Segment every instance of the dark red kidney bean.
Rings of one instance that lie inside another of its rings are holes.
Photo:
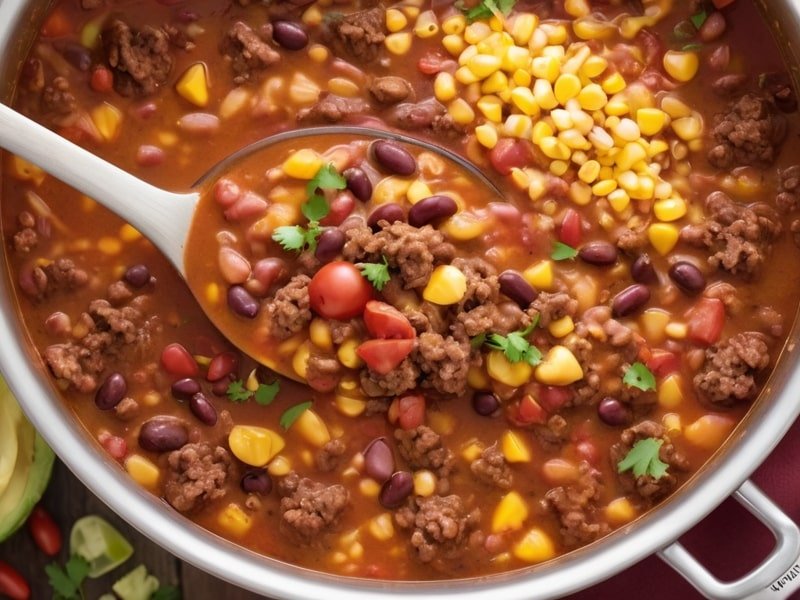
[[[147,266],[143,264],[138,264],[130,267],[126,270],[123,276],[123,280],[135,288],[140,288],[149,283],[151,276],[150,272]]]
[[[345,235],[342,231],[337,228],[326,228],[320,235],[317,241],[317,247],[315,251],[315,256],[321,263],[327,263],[337,258],[340,254],[346,240]]]
[[[372,143],[372,154],[376,162],[385,170],[391,173],[403,176],[410,176],[416,171],[417,167],[416,159],[405,149],[396,143],[388,140],[379,140]]]
[[[278,20],[272,23],[273,30],[272,35],[275,42],[284,48],[291,50],[300,50],[306,47],[309,40],[308,35],[305,31],[302,26],[295,22]]]
[[[47,556],[55,556],[60,552],[62,545],[62,535],[60,529],[51,516],[42,506],[37,505],[32,512],[28,519],[27,525],[30,533],[38,548]]]
[[[209,426],[214,426],[217,421],[217,412],[210,400],[201,392],[193,394],[189,402],[189,407],[193,415],[203,423]]]
[[[722,12],[716,11],[710,14],[702,25],[699,30],[699,37],[702,42],[707,43],[714,41],[721,37],[725,33],[727,26],[726,20]]]
[[[403,471],[398,471],[391,475],[391,478],[384,483],[379,494],[379,503],[386,508],[396,508],[400,506],[411,493],[413,490],[413,477],[411,473]]]
[[[511,270],[505,270],[498,278],[501,293],[502,293],[515,302],[522,308],[527,308],[535,300],[538,295],[536,291],[518,272]]]
[[[209,382],[216,382],[233,373],[238,369],[239,357],[235,352],[223,352],[213,357],[210,363],[207,371],[206,378]]]
[[[472,406],[476,413],[482,416],[491,416],[499,407],[499,400],[495,395],[489,392],[477,392],[473,395],[472,402]]]
[[[241,479],[240,484],[241,488],[244,492],[249,494],[253,493],[261,495],[266,495],[270,493],[273,486],[271,478],[268,472],[262,469],[255,469],[245,472]]]
[[[7,597],[12,600],[28,600],[31,596],[30,586],[23,576],[15,569],[5,562],[0,560],[0,596]]]
[[[260,306],[258,302],[243,286],[236,285],[230,287],[228,291],[227,298],[228,305],[234,313],[246,318],[253,319],[258,313]]]
[[[706,288],[706,281],[705,277],[698,267],[691,263],[686,261],[678,261],[670,267],[668,273],[673,282],[685,293],[689,295],[695,295],[700,293]]]
[[[605,397],[598,405],[597,410],[599,418],[608,425],[613,426],[622,426],[628,424],[632,418],[630,412],[617,398]]]
[[[616,295],[612,302],[612,312],[614,317],[624,317],[633,314],[642,308],[650,300],[650,291],[644,284],[633,284]]]
[[[354,167],[344,170],[343,175],[346,180],[347,189],[359,200],[366,203],[371,199],[373,191],[373,186],[371,181],[363,169],[359,167]]]
[[[723,43],[710,54],[707,60],[709,67],[718,71],[723,71],[727,69],[730,63],[731,57],[731,53],[729,45]]]
[[[138,438],[139,446],[145,450],[153,452],[161,453],[178,449],[185,445],[188,441],[188,432],[186,427],[183,422],[174,417],[162,416],[158,416],[150,419],[141,426]]]
[[[82,45],[74,42],[60,42],[55,45],[57,49],[71,65],[79,70],[84,72],[88,71],[92,64],[90,52]]]
[[[458,209],[456,202],[451,197],[442,195],[436,195],[421,200],[410,208],[408,215],[408,223],[415,227],[420,227],[454,215]]]
[[[44,324],[45,329],[47,333],[53,336],[62,336],[68,334],[71,330],[71,318],[63,312],[57,311],[47,317]]]
[[[646,252],[637,257],[631,267],[631,275],[634,281],[643,284],[654,284],[659,280],[654,266],[650,257]]]
[[[366,474],[377,481],[382,484],[390,479],[395,468],[395,461],[393,453],[385,438],[381,437],[376,439],[369,443],[363,453],[364,457],[364,466]]]
[[[195,379],[189,378],[185,378],[174,382],[171,386],[171,393],[176,399],[183,400],[188,400],[194,395],[201,391],[200,385]]]
[[[212,384],[211,390],[214,395],[218,397],[227,397],[227,391],[231,383],[235,379],[235,375],[233,373],[217,381]]]
[[[616,262],[618,253],[615,245],[605,241],[594,241],[586,244],[579,249],[579,257],[586,263],[596,266],[607,266],[612,265]]]
[[[347,189],[336,194],[330,204],[330,208],[329,212],[319,223],[324,226],[338,226],[353,212],[356,202],[354,195]]]
[[[253,277],[257,280],[267,289],[271,287],[274,283],[282,278],[286,272],[285,264],[283,260],[273,257],[260,259],[253,267]]]
[[[103,383],[98,389],[95,395],[95,405],[101,410],[111,410],[119,404],[125,396],[127,392],[127,383],[125,377],[120,373],[116,372],[109,375]]]
[[[387,203],[379,206],[371,212],[367,220],[367,225],[375,232],[382,228],[377,224],[381,221],[386,221],[391,224],[398,221],[405,222],[405,210],[399,204],[393,203]]]

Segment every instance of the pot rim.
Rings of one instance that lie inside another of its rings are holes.
[[[717,454],[683,487],[655,509],[599,541],[548,563],[504,574],[465,579],[424,582],[384,582],[331,575],[296,566],[251,552],[198,526],[134,483],[117,464],[103,457],[88,434],[59,399],[16,315],[20,310],[13,293],[8,265],[4,259],[0,282],[0,369],[30,420],[74,474],[110,508],[147,537],[189,563],[233,584],[277,598],[321,598],[375,599],[423,594],[427,597],[465,600],[482,597],[488,591],[501,592],[506,600],[559,597],[596,584],[672,543],[720,504],[757,468],[782,438],[800,412],[800,368],[795,368],[799,327],[795,323],[778,364],[757,402]],[[789,0],[766,2],[757,0],[779,37],[800,43],[800,5]],[[21,0],[1,0],[0,11],[0,49],[7,50],[28,3]],[[787,42],[783,51],[793,53],[795,46]],[[792,56],[794,77],[799,62]],[[781,23],[794,25],[783,29]]]

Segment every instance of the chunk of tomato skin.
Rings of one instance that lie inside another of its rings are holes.
[[[673,373],[680,371],[681,365],[681,358],[676,354],[669,351],[658,349],[654,349],[651,354],[650,358],[645,363],[649,370],[657,377],[665,377]]]
[[[550,413],[558,412],[565,404],[573,398],[573,392],[571,388],[566,386],[542,386],[538,396],[538,402],[544,410]]]
[[[582,219],[579,213],[570,207],[565,212],[560,225],[558,235],[561,242],[574,248],[578,247],[582,240]]]
[[[687,317],[688,325],[687,335],[690,341],[702,346],[710,346],[719,341],[725,324],[725,308],[723,302],[716,298],[701,298],[695,306],[689,310]]]
[[[489,160],[495,170],[502,175],[509,175],[513,168],[521,168],[527,166],[531,163],[533,155],[532,144],[526,140],[505,138],[500,140],[497,144],[489,153]]]
[[[381,375],[386,375],[398,366],[413,350],[415,341],[412,339],[375,339],[364,342],[356,348],[356,353],[366,363],[370,370]]]
[[[410,430],[420,426],[424,423],[425,417],[426,405],[424,396],[417,394],[402,396],[402,397],[396,400],[397,404],[397,421],[401,428],[405,430]]]
[[[325,226],[330,226],[334,227],[338,226],[353,212],[355,205],[355,197],[348,191],[344,191],[337,194],[330,203],[330,209],[328,214],[324,218],[320,220],[320,225]]]
[[[114,435],[108,435],[101,439],[101,444],[111,457],[117,460],[122,460],[126,456],[128,451],[127,447],[127,443],[125,439]]]
[[[165,370],[171,374],[182,377],[196,377],[199,373],[199,366],[192,356],[185,347],[178,343],[171,343],[164,348],[161,355],[161,363]]]
[[[381,339],[412,339],[416,337],[416,332],[406,317],[394,307],[384,302],[374,300],[370,300],[366,305],[363,316],[366,328],[371,337]]]
[[[308,288],[311,307],[315,313],[327,319],[346,320],[353,318],[362,314],[368,301],[373,298],[373,287],[353,264],[345,261],[334,261],[323,266],[312,278]]]
[[[517,413],[518,419],[524,424],[545,424],[548,418],[548,414],[536,400],[530,394],[526,394],[520,401]]]

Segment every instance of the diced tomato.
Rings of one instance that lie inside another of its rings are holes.
[[[118,436],[108,434],[99,439],[101,444],[111,457],[117,460],[123,459],[127,454],[127,442],[122,438]]]
[[[530,165],[533,155],[532,144],[526,140],[505,138],[499,141],[496,145],[489,153],[489,160],[496,171],[502,175],[506,175],[510,174],[513,168],[520,168]]]
[[[646,365],[651,372],[658,377],[664,377],[680,370],[681,360],[679,356],[672,352],[660,349],[653,349],[650,358],[646,361]]]
[[[723,302],[716,298],[703,298],[688,312],[688,338],[694,343],[705,346],[713,345],[720,339],[725,322],[725,308]]]
[[[517,413],[518,420],[524,424],[544,424],[547,422],[548,414],[536,400],[530,394],[526,394],[520,401]]]
[[[330,212],[319,223],[324,226],[338,226],[351,214],[355,206],[355,198],[348,190],[337,194],[330,203]]]
[[[41,33],[43,37],[58,37],[66,35],[70,33],[72,28],[71,24],[67,16],[63,10],[54,10],[48,17],[42,26]]]
[[[319,374],[310,374],[307,378],[307,384],[316,391],[326,393],[335,389],[339,381],[339,377],[335,375],[331,374],[317,373]]]
[[[6,596],[13,600],[28,600],[31,596],[30,586],[21,574],[7,563],[0,561],[0,596]]]
[[[161,361],[162,365],[170,374],[182,377],[196,377],[199,373],[199,368],[195,360],[185,347],[178,343],[171,343],[162,350]]]
[[[418,70],[425,75],[434,75],[449,68],[457,66],[454,61],[437,52],[429,52],[418,60]]]
[[[110,70],[103,66],[97,66],[92,71],[90,81],[90,87],[95,91],[102,93],[107,93],[111,91],[113,87],[113,76]]]
[[[314,312],[327,319],[346,320],[353,318],[361,314],[373,294],[373,287],[362,275],[358,268],[351,263],[344,261],[334,261],[323,266],[313,277],[308,288],[311,307]]]
[[[411,394],[396,399],[390,404],[388,416],[390,422],[399,424],[401,428],[408,430],[416,428],[424,423],[425,413],[426,406],[424,396],[417,394]]]
[[[538,396],[538,402],[547,412],[551,413],[556,412],[564,406],[573,396],[573,392],[570,387],[562,386],[543,386]]]
[[[579,457],[593,465],[597,465],[600,454],[595,444],[591,441],[587,440],[583,440],[576,444],[576,452]]]
[[[366,305],[363,316],[366,327],[372,338],[385,339],[412,339],[416,336],[416,332],[406,317],[395,308],[387,303],[371,300]]]
[[[60,552],[62,544],[62,535],[58,526],[48,512],[40,506],[36,506],[29,517],[27,522],[29,531],[39,549],[48,556],[55,556]]]
[[[574,248],[576,248],[580,245],[582,237],[582,220],[578,212],[569,207],[565,212],[560,225],[558,234],[561,242]]]
[[[411,339],[376,339],[363,342],[356,350],[357,354],[366,363],[370,370],[382,375],[387,374],[397,367],[413,350],[415,340]]]

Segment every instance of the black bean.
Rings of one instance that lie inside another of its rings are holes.
[[[511,270],[505,270],[498,278],[501,293],[502,293],[515,302],[524,309],[528,308],[538,295],[536,291],[518,272]]]
[[[631,267],[631,275],[634,281],[643,284],[652,284],[658,282],[658,277],[654,266],[651,259],[647,253],[643,253],[637,257]]]
[[[133,287],[136,288],[140,288],[146,285],[150,280],[151,276],[148,267],[142,264],[138,264],[132,266],[127,269],[123,276],[123,280]]]
[[[246,493],[253,493],[261,495],[266,495],[270,493],[272,489],[272,481],[268,472],[262,469],[254,469],[245,472],[241,479],[240,484],[242,490]]]
[[[597,266],[607,266],[612,265],[616,262],[618,254],[616,246],[606,241],[594,241],[586,244],[579,250],[579,257],[585,262]]]
[[[385,220],[390,224],[399,221],[404,222],[406,217],[404,209],[399,204],[393,203],[387,203],[379,206],[371,212],[367,220],[367,224],[375,232],[381,229],[378,223]]]
[[[117,406],[125,396],[127,392],[127,384],[124,376],[120,373],[115,372],[109,375],[98,389],[95,396],[95,405],[101,410],[110,410]]]
[[[415,227],[420,227],[454,215],[457,211],[458,207],[455,201],[451,197],[442,195],[436,195],[421,200],[412,206],[408,214],[408,223]]]
[[[164,416],[159,416],[150,419],[144,423],[141,427],[138,438],[138,443],[144,450],[161,453],[178,449],[185,445],[188,441],[188,432],[186,427],[183,422],[174,417]]]
[[[490,416],[499,408],[499,400],[495,395],[489,392],[476,392],[473,396],[472,401],[472,405],[475,412],[482,416]]]
[[[705,277],[698,267],[691,263],[686,261],[678,261],[670,267],[668,273],[673,282],[687,295],[696,295],[702,292],[706,286],[706,281]]]
[[[391,449],[385,438],[381,437],[374,440],[367,446],[363,453],[364,457],[364,467],[366,474],[382,484],[390,479],[395,468],[395,460]]]
[[[315,256],[321,263],[328,263],[338,257],[345,243],[345,234],[339,228],[326,228],[319,237],[317,241],[317,247],[315,251]]]
[[[614,317],[623,317],[631,315],[641,309],[650,300],[650,291],[644,284],[633,284],[616,295],[612,302],[612,312]]]
[[[57,43],[57,49],[71,65],[79,70],[84,72],[88,71],[92,64],[91,54],[87,48],[80,44],[72,42]]]
[[[411,473],[403,471],[398,471],[391,475],[391,478],[383,484],[379,496],[379,503],[386,508],[396,508],[400,506],[411,493],[413,490],[413,478]]]
[[[305,48],[308,43],[309,39],[308,35],[300,24],[294,22],[281,20],[272,22],[273,30],[273,38],[276,43],[289,50],[300,50]]]
[[[217,421],[217,412],[213,405],[210,401],[201,391],[192,396],[189,402],[190,409],[193,415],[203,423],[209,426],[214,426]]]
[[[174,382],[171,386],[171,393],[176,399],[183,400],[188,400],[194,395],[200,392],[201,390],[200,384],[194,379],[190,378],[185,378]]]
[[[373,190],[373,186],[371,181],[363,169],[359,167],[353,167],[345,170],[343,174],[346,180],[347,189],[359,200],[363,202],[369,202],[372,196]]]
[[[605,397],[598,405],[597,410],[599,418],[608,425],[613,426],[622,426],[628,424],[631,419],[630,411],[617,399],[610,397]]]
[[[384,140],[379,140],[372,143],[372,153],[375,160],[383,169],[391,173],[403,176],[411,176],[416,170],[417,166],[416,161],[412,155],[406,150],[395,142]]]
[[[236,285],[229,288],[227,296],[228,305],[234,313],[249,319],[255,318],[259,310],[259,303],[245,288],[239,285]]]

